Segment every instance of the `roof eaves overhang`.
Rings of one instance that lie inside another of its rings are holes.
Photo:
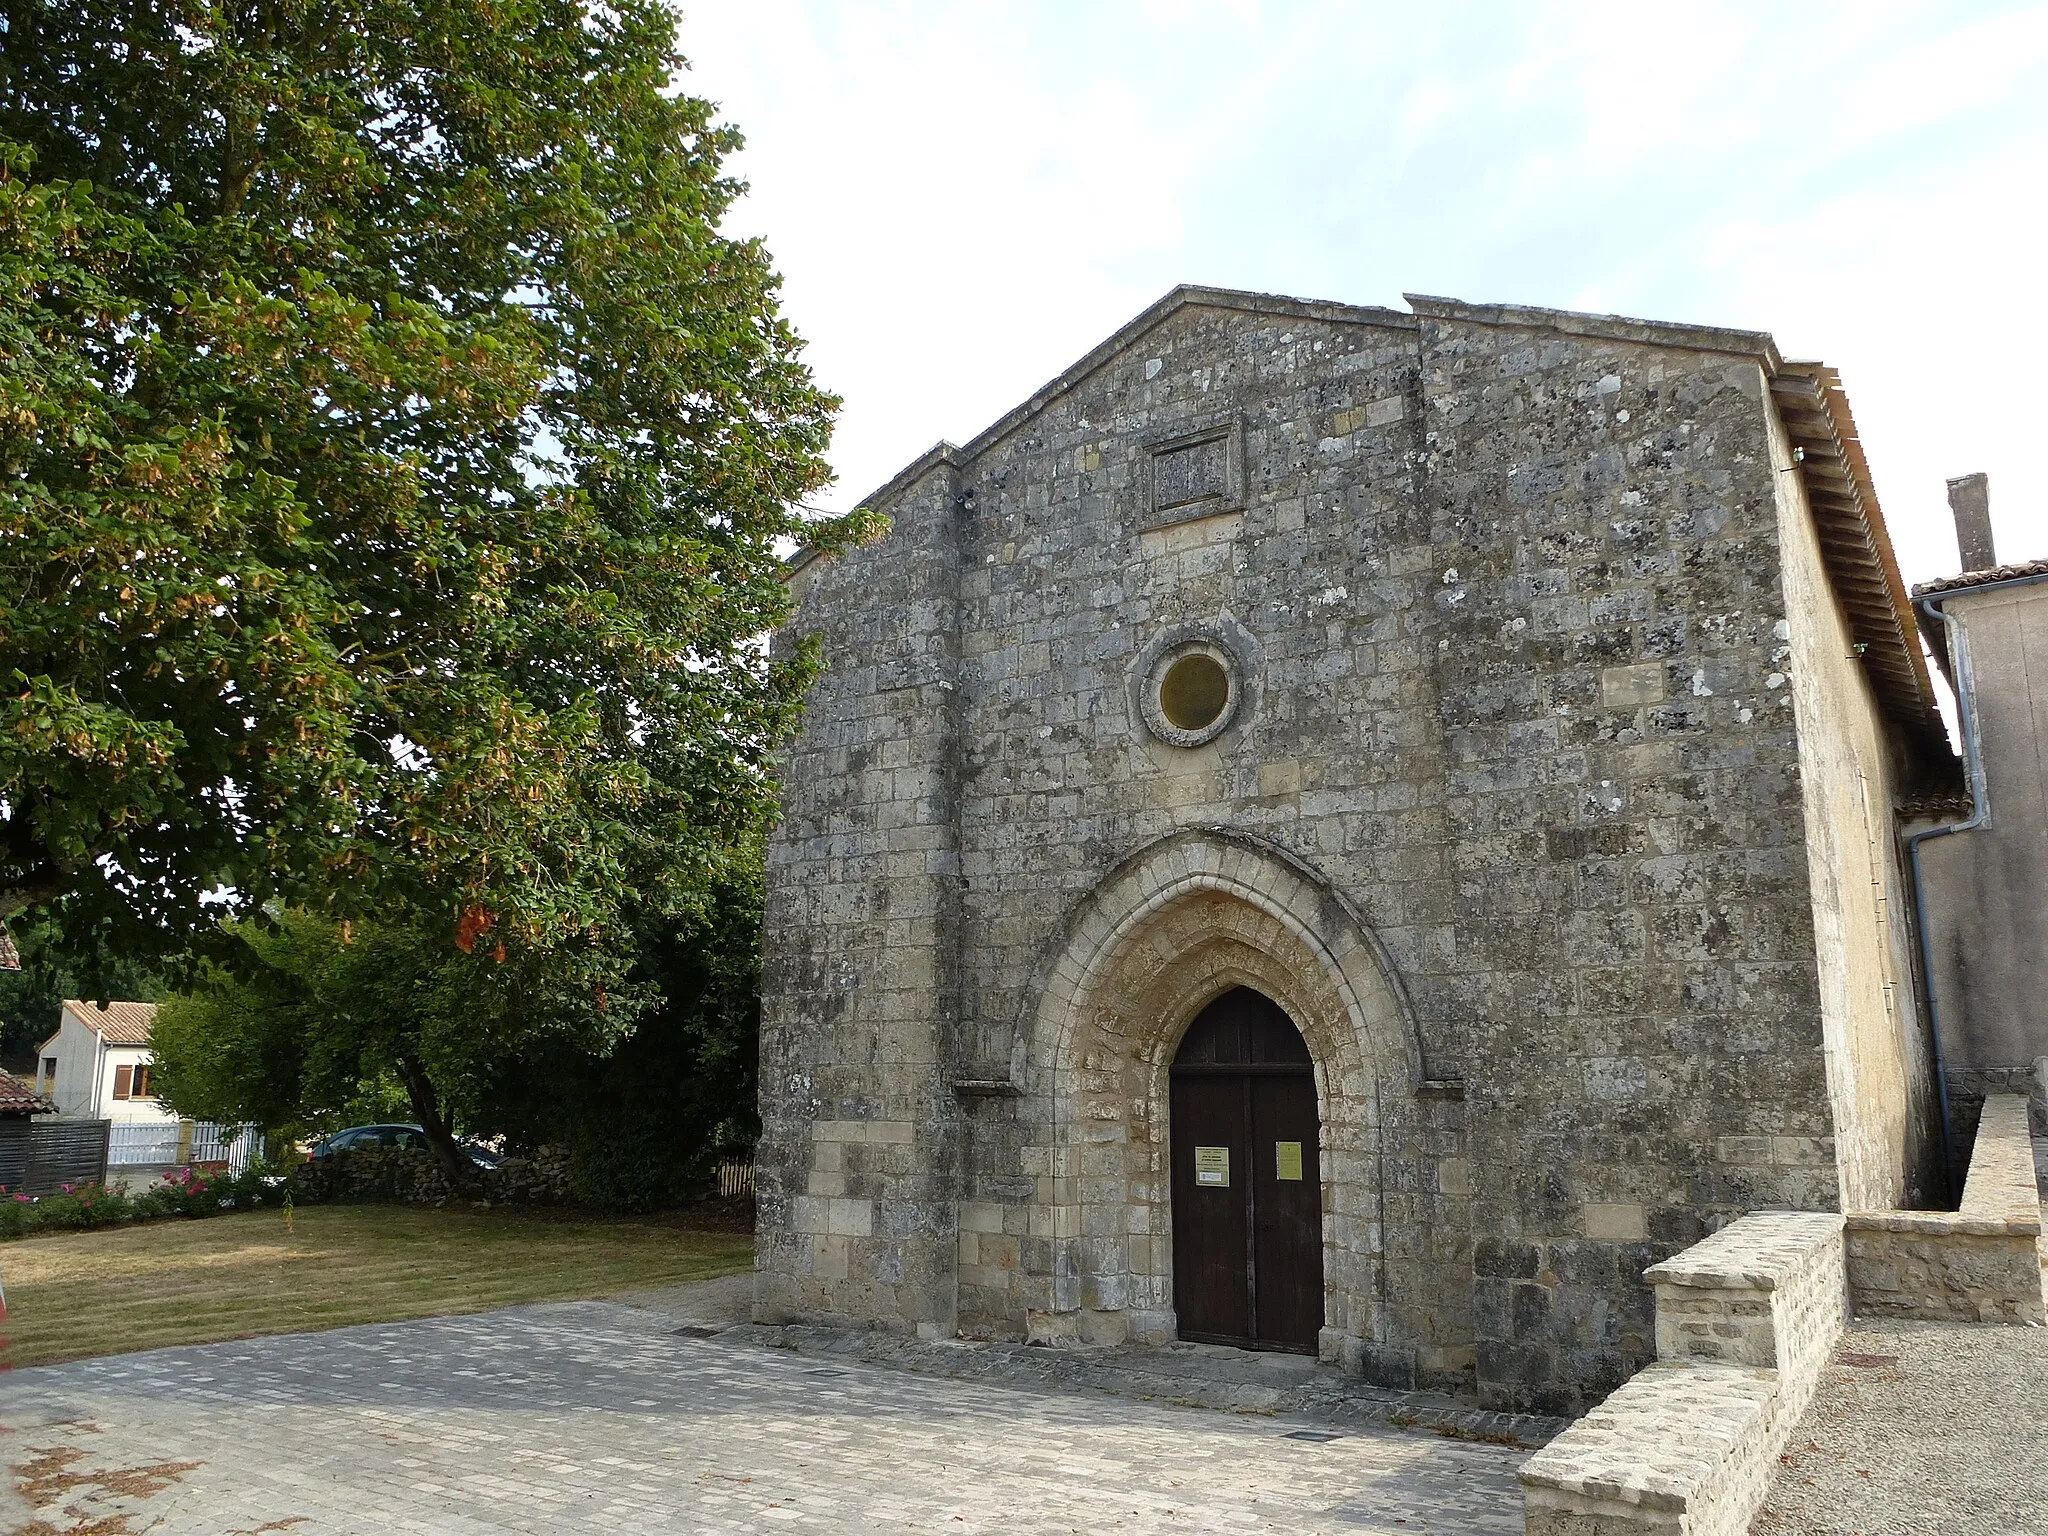
[[[1936,764],[1955,759],[1936,705],[1916,618],[1891,545],[1849,403],[1836,370],[1819,362],[1784,362],[1770,377],[1771,394],[1793,450],[1831,585],[1846,614],[1858,654],[1882,708]]]

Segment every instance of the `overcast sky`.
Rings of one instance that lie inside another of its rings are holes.
[[[753,186],[731,227],[764,236],[786,280],[785,304],[823,384],[845,397],[827,506],[847,507],[940,437],[963,442],[1179,282],[1397,307],[1408,291],[1772,331],[1787,356],[1821,358],[1842,371],[1908,580],[1957,568],[1944,478],[1988,470],[2001,558],[2048,557],[2048,472],[2040,423],[2048,326],[2041,237],[2048,184],[2048,5],[1813,5],[1224,3],[1009,4],[683,0],[689,90],[718,102],[749,139],[737,167]]]

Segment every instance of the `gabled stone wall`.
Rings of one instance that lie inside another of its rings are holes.
[[[1840,1199],[1786,631],[1814,621],[1787,606],[1762,337],[1415,300],[1415,315],[1224,294],[1168,302],[966,450],[938,449],[874,498],[895,529],[877,545],[803,568],[794,634],[818,634],[829,665],[785,766],[785,818],[771,843],[763,1034],[762,1314],[1051,1339],[1149,1337],[1172,1327],[1162,1070],[1208,986],[1255,984],[1288,1007],[1315,1053],[1325,1127],[1326,1351],[1387,1382],[1477,1387],[1494,1405],[1554,1409],[1597,1400],[1655,1352],[1643,1269],[1755,1205],[1831,1209]],[[1148,668],[1189,643],[1230,659],[1236,711],[1214,739],[1178,745],[1146,724]],[[1182,894],[1090,928],[1132,872]],[[1242,892],[1203,882],[1219,857],[1262,872]]]

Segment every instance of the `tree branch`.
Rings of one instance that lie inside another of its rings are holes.
[[[50,901],[62,894],[69,884],[74,865],[57,860],[46,860],[27,876],[8,885],[0,885],[0,921],[24,909]]]

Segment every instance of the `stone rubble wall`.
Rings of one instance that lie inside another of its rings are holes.
[[[2028,1095],[2012,1092],[1988,1094],[1983,1104],[1960,1210],[1953,1212],[1895,1210],[1854,1213],[1847,1218],[1848,1265],[1857,1314],[1978,1323],[2048,1323],[2048,1252],[2042,1245],[2042,1213],[2029,1126]]]
[[[571,1200],[570,1156],[565,1148],[543,1147],[530,1157],[506,1157],[495,1169],[477,1169],[477,1187],[470,1191],[456,1191],[431,1153],[417,1148],[368,1147],[349,1150],[306,1162],[293,1172],[293,1182],[302,1198],[320,1201],[390,1200],[408,1203],[439,1204],[452,1199],[482,1199],[495,1203],[554,1204]]]
[[[1633,1378],[1522,1468],[1527,1536],[1617,1536],[1621,1533],[1668,1532],[1675,1536],[1742,1536],[1768,1489],[1775,1459],[1807,1405],[1848,1315],[1841,1216],[1767,1211],[1749,1215],[1644,1274],[1656,1290],[1658,1363]]]
[[[1644,1274],[1656,1291],[1658,1359],[1777,1369],[1810,1389],[1841,1330],[1846,1311],[1847,1285],[1839,1216],[1762,1211],[1734,1224]]]

